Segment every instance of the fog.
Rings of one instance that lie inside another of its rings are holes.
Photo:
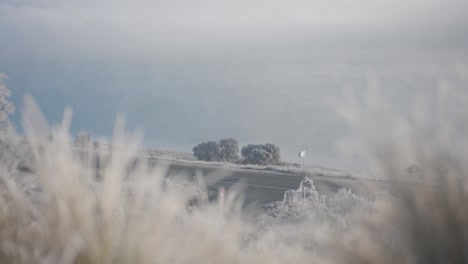
[[[50,121],[59,120],[65,106],[70,105],[75,111],[72,131],[89,130],[96,136],[110,136],[115,116],[125,112],[131,125],[145,128],[145,144],[152,147],[171,148],[188,151],[198,142],[231,136],[237,138],[241,144],[270,142],[279,145],[286,160],[295,161],[298,151],[307,150],[307,164],[335,167],[360,168],[359,157],[341,157],[334,146],[344,138],[352,136],[346,127],[323,102],[330,97],[352,88],[360,96],[367,87],[369,77],[378,79],[387,99],[403,111],[410,111],[414,94],[433,92],[442,80],[457,82],[456,65],[468,64],[468,18],[465,14],[468,9],[468,3],[461,0],[399,1],[238,1],[7,1],[0,1],[0,70],[9,76],[7,83],[13,94],[12,101],[21,106],[23,93],[31,92]],[[18,112],[12,118],[19,131],[20,118]]]
[[[355,1],[260,1],[123,1],[20,1],[0,1],[0,26],[2,33],[2,47],[0,58],[12,60],[37,58],[46,59],[119,58],[157,58],[162,55],[211,57],[215,54],[237,53],[275,52],[282,50],[301,49],[304,53],[316,48],[326,49],[335,48],[459,48],[467,46],[468,40],[465,33],[468,23],[466,15],[468,4],[464,0],[396,1],[383,0],[378,2],[365,0]]]

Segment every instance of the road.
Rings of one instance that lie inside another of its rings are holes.
[[[156,161],[152,160],[155,166],[166,166],[166,176],[173,180],[177,180],[186,179],[193,180],[197,172],[203,176],[201,186],[205,185],[212,189],[216,189],[222,186],[227,190],[234,188],[239,187],[244,196],[246,205],[251,205],[255,204],[259,206],[269,202],[279,201],[283,200],[285,191],[298,188],[303,177],[298,175],[258,170],[236,168],[224,167],[219,168],[203,165],[180,162]],[[310,177],[320,194],[331,196],[342,188],[347,188],[359,194],[367,194],[378,189],[382,183],[378,183],[371,180],[361,180],[341,177],[323,176]]]

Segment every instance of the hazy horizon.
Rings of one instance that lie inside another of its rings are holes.
[[[456,65],[468,65],[468,18],[465,14],[468,3],[462,0],[398,1],[339,1],[335,3],[324,1],[182,1],[53,1],[0,1],[0,29],[2,33],[0,48],[0,71],[8,74],[7,87],[13,92],[11,99],[18,109],[11,119],[21,134],[20,116],[23,94],[31,93],[51,123],[59,121],[66,105],[75,109],[71,132],[89,131],[96,137],[111,137],[115,116],[120,113],[126,114],[130,128],[140,126],[145,129],[145,146],[187,151],[200,142],[234,136],[243,145],[251,143],[273,143],[280,146],[284,160],[297,161],[297,152],[307,150],[307,164],[356,169],[361,167],[359,157],[338,155],[334,145],[349,135],[348,127],[323,103],[327,97],[340,95],[341,90],[353,88],[360,97],[366,88],[369,76],[377,78],[389,102],[403,111],[410,111],[413,95],[433,92],[442,80],[458,83]]]

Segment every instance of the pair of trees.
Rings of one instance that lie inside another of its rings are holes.
[[[198,160],[209,161],[221,161],[234,162],[236,163],[241,161],[246,164],[267,165],[272,165],[280,163],[280,148],[273,144],[250,144],[243,147],[241,151],[242,161],[239,156],[239,148],[238,141],[233,138],[220,139],[219,143],[214,141],[210,141],[199,144],[193,148],[193,154]]]
[[[238,154],[239,150],[238,141],[233,138],[224,138],[219,141],[219,143],[214,141],[210,141],[199,144],[193,148],[193,154],[198,160],[209,161],[219,161],[236,162],[240,159]]]

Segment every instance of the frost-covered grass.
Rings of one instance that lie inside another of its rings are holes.
[[[206,192],[190,183],[172,182],[163,177],[164,168],[151,169],[141,162],[134,170],[127,170],[134,163],[129,152],[137,148],[129,147],[128,152],[116,152],[96,151],[100,158],[109,160],[98,176],[91,166],[93,157],[85,157],[68,146],[71,142],[66,133],[66,126],[55,131],[54,140],[33,146],[17,144],[18,148],[27,147],[32,156],[27,170],[12,166],[1,175],[0,263],[237,263],[280,263],[312,260],[321,257],[318,251],[322,238],[317,232],[325,232],[335,235],[350,232],[352,224],[347,219],[348,213],[356,208],[366,208],[372,204],[367,198],[360,198],[345,189],[329,201],[319,195],[311,181],[305,181],[287,202],[280,202],[255,219],[243,217],[242,207],[236,193],[228,191],[223,207],[217,202],[210,203]],[[138,139],[133,137],[127,142],[121,135],[114,141],[122,146]],[[339,207],[345,201],[345,207]]]
[[[335,103],[344,117],[361,137],[361,149],[367,149],[375,159],[383,174],[391,180],[391,193],[374,193],[368,196],[360,196],[344,189],[327,198],[319,193],[310,179],[306,178],[297,189],[286,192],[284,200],[267,206],[264,213],[254,217],[246,217],[241,204],[240,194],[233,190],[227,190],[224,203],[209,202],[206,191],[191,184],[166,181],[164,168],[151,168],[144,162],[133,164],[141,135],[138,131],[127,136],[122,121],[117,122],[112,145],[120,146],[120,151],[99,150],[93,153],[105,160],[98,175],[94,169],[92,155],[82,155],[73,150],[68,130],[72,114],[66,110],[62,124],[50,129],[32,100],[27,100],[23,118],[24,130],[30,140],[53,134],[53,140],[22,144],[14,138],[3,138],[0,165],[0,263],[278,263],[466,263],[468,243],[468,162],[468,140],[467,112],[457,110],[468,102],[462,89],[453,94],[449,91],[423,101],[416,115],[408,121],[397,115],[381,101],[377,92],[361,103],[350,95]],[[404,170],[413,163],[418,165],[420,173],[411,176]]]

